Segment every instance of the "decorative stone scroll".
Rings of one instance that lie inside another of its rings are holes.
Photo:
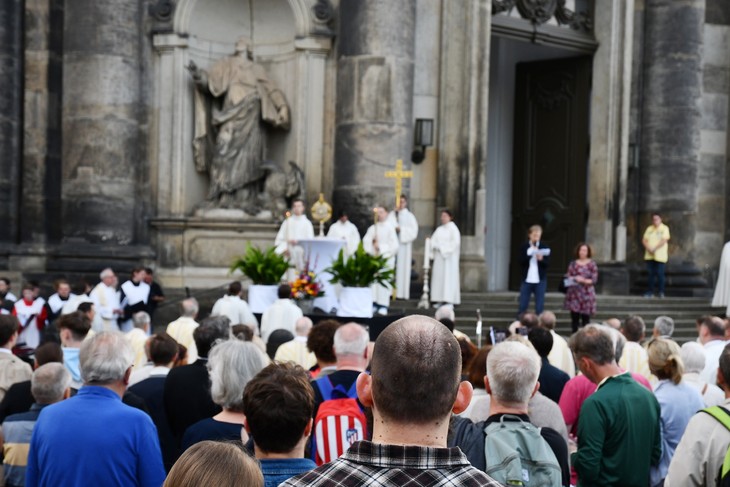
[[[519,13],[522,18],[528,20],[535,26],[544,24],[554,17],[559,25],[569,26],[573,30],[588,32],[592,32],[593,28],[592,16],[589,11],[574,12],[566,7],[566,0],[492,0],[492,14],[495,15],[505,12],[509,12],[516,7]]]

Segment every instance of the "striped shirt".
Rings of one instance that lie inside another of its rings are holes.
[[[483,472],[473,467],[458,447],[448,448],[390,445],[378,444],[367,441],[361,441],[353,444],[343,456],[332,462],[283,482],[279,487],[318,486],[402,486],[406,485],[415,487],[460,486],[468,487],[475,486],[500,487],[500,484]]]
[[[5,485],[8,487],[21,486],[25,485],[26,469],[29,449],[34,427],[41,411],[46,405],[33,404],[29,412],[15,414],[8,416],[2,424],[2,429],[4,437],[3,453],[4,457],[3,465],[5,478]]]

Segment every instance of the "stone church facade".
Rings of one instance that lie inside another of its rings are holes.
[[[723,0],[545,0],[127,0],[4,0],[0,5],[0,72],[5,80],[0,105],[0,273],[47,278],[94,273],[107,264],[123,271],[140,262],[153,266],[164,286],[206,288],[228,280],[228,263],[248,242],[271,245],[281,213],[260,219],[231,208],[200,210],[209,188],[208,174],[197,170],[192,147],[196,126],[196,89],[187,68],[191,61],[205,70],[232,53],[239,37],[249,38],[255,60],[286,98],[290,112],[289,130],[268,130],[264,157],[282,172],[292,160],[304,175],[303,195],[309,207],[322,193],[335,209],[346,209],[364,233],[374,204],[393,205],[393,180],[383,176],[400,158],[414,176],[403,183],[422,230],[414,250],[419,269],[423,238],[435,228],[440,208],[451,208],[462,234],[463,290],[503,290],[516,287],[516,250],[528,226],[538,222],[554,252],[551,279],[560,278],[577,242],[588,241],[601,268],[603,292],[624,293],[640,289],[642,261],[641,237],[653,211],[660,212],[671,229],[669,293],[702,295],[712,283],[723,243],[730,238],[728,187],[728,108],[730,97],[730,4]],[[431,144],[415,144],[416,119],[432,122]],[[423,162],[411,162],[412,151],[426,148]]]

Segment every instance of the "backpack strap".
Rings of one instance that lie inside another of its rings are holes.
[[[323,402],[327,401],[332,399],[333,387],[329,377],[325,376],[314,381],[318,388],[322,396]]]
[[[713,417],[730,431],[730,412],[725,408],[721,406],[712,406],[701,410],[701,412],[705,412]]]

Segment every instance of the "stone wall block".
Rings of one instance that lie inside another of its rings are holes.
[[[730,71],[727,67],[710,65],[706,64],[703,68],[703,93],[726,93],[730,92]]]
[[[718,94],[704,93],[702,100],[702,123],[701,128],[704,130],[711,130],[726,131],[728,124],[728,94]]]

